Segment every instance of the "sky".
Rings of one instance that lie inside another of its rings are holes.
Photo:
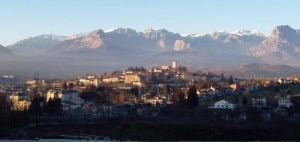
[[[239,29],[248,30],[252,30],[256,29],[268,36],[276,26],[283,25],[289,25],[295,29],[300,29],[300,21],[299,17],[300,11],[300,0],[0,0],[0,44],[6,46],[23,39],[43,34],[53,34],[67,36],[80,33],[89,32],[99,29],[105,30],[122,27],[136,29],[139,33],[150,27],[154,29],[166,29],[172,32],[183,34],[196,33],[206,33],[221,30],[234,31]]]

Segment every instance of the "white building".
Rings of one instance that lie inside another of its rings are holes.
[[[279,98],[278,101],[278,106],[283,107],[291,108],[289,107],[293,106],[293,104],[289,98],[281,97],[283,98]]]
[[[46,101],[48,102],[50,98],[52,99],[57,98],[61,99],[62,103],[62,106],[64,111],[68,111],[72,112],[74,110],[79,108],[83,106],[84,102],[84,100],[80,98],[79,97],[79,92],[75,90],[65,91],[60,91],[52,89],[47,92]]]
[[[68,111],[72,113],[73,111],[74,110],[83,107],[81,106],[83,105],[79,104],[73,102],[63,101],[62,104],[63,111]]]
[[[143,102],[145,103],[149,103],[153,106],[160,106],[165,107],[167,102],[166,101],[165,99],[158,99],[154,98],[156,99],[147,99]]]
[[[259,96],[254,96],[256,97],[252,98],[252,103],[253,107],[259,107],[257,108],[266,107],[266,98],[263,96],[261,95],[257,95]]]
[[[213,107],[209,107],[211,108],[222,109],[234,109],[235,107],[235,105],[224,100],[219,100],[221,101],[216,102]]]
[[[72,91],[62,91],[58,93],[58,96],[61,96],[61,100],[63,101],[67,101],[72,102],[79,97],[79,92],[75,90],[70,90]]]

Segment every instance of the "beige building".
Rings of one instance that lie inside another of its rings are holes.
[[[85,79],[81,79],[78,81],[87,86],[88,85],[90,85],[99,86],[100,82],[99,83],[99,79],[95,78],[89,78]]]
[[[25,94],[19,93],[15,93],[17,94],[14,94],[10,96],[9,95],[9,100],[10,100],[12,107],[11,105],[11,110],[21,111],[26,110],[28,110],[31,103],[29,100],[29,96]]]
[[[129,73],[125,74],[125,83],[131,84],[139,86],[142,86],[142,75],[135,73]]]
[[[154,68],[153,72],[156,73],[162,73],[163,71],[163,70],[158,68]]]
[[[172,63],[172,69],[175,70],[177,69],[177,64],[176,60],[173,60]]]
[[[26,83],[28,85],[36,85],[37,84],[37,80],[33,79],[31,80],[27,80]]]
[[[119,78],[117,77],[104,77],[102,81],[104,83],[118,83],[119,82]]]
[[[46,86],[47,84],[45,80],[41,80],[31,79],[32,80],[28,80],[27,79],[26,84],[33,87],[36,87],[37,85],[42,86]]]
[[[160,67],[162,68],[160,69],[165,70],[170,70],[170,67],[166,65],[164,65]]]

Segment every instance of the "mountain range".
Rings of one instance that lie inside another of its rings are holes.
[[[6,46],[17,54],[22,55],[26,54],[65,53],[84,52],[91,51],[92,53],[96,52],[117,54],[119,50],[133,51],[135,52],[139,51],[148,54],[156,54],[173,51],[180,51],[189,50],[193,52],[212,53],[212,54],[219,53],[239,54],[245,55],[246,51],[250,48],[261,43],[265,38],[265,36],[256,30],[250,31],[238,30],[234,32],[219,31],[206,34],[195,34],[181,35],[177,33],[170,32],[164,29],[158,30],[148,29],[143,32],[137,32],[132,29],[117,28],[117,29],[110,30],[105,32],[101,29],[77,36],[75,35],[68,37],[53,35],[42,35],[22,40],[12,45]]]
[[[174,59],[191,68],[198,68],[210,66],[227,66],[247,64],[252,63],[275,64],[283,64],[287,65],[298,66],[300,62],[300,30],[296,30],[287,25],[275,27],[271,35],[267,36],[256,30],[249,31],[247,30],[237,30],[232,32],[224,31],[217,31],[203,34],[197,33],[183,35],[169,31],[165,29],[156,30],[149,28],[142,32],[137,32],[136,30],[128,28],[119,28],[106,31],[99,29],[87,33],[77,34],[70,36],[61,36],[50,34],[41,35],[22,40],[6,47],[0,46],[1,54],[14,54],[19,58],[30,57],[39,60],[44,60],[56,62],[58,58],[65,61],[67,65],[85,62],[85,64],[90,64],[96,62],[101,65],[105,64],[110,65],[127,65],[165,64]]]

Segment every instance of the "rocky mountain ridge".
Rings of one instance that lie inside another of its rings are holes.
[[[297,64],[300,60],[299,56],[300,54],[300,35],[299,30],[296,30],[287,25],[283,26],[277,26],[273,31],[269,37],[263,41],[260,45],[256,46],[255,46],[250,50],[250,54],[253,56],[262,58],[263,61],[267,62],[271,62],[281,64]]]
[[[0,55],[3,56],[8,56],[13,55],[13,52],[8,49],[5,47],[1,45],[0,46]]]
[[[271,35],[268,37],[256,30],[249,31],[245,30],[237,30],[232,32],[224,31],[218,31],[204,34],[196,33],[183,35],[171,32],[165,29],[156,30],[149,28],[142,32],[137,32],[136,30],[128,28],[119,28],[106,31],[100,29],[87,33],[73,35],[68,37],[53,35],[43,35],[22,40],[12,45],[6,47],[18,55],[57,55],[74,54],[79,57],[92,55],[106,57],[117,57],[117,59],[134,60],[137,58],[147,60],[154,57],[162,60],[174,58],[180,58],[184,60],[191,60],[190,62],[201,64],[228,64],[238,62],[235,64],[258,62],[276,64],[287,64],[291,65],[298,64],[300,60],[300,30],[296,30],[287,25],[275,27]]]

